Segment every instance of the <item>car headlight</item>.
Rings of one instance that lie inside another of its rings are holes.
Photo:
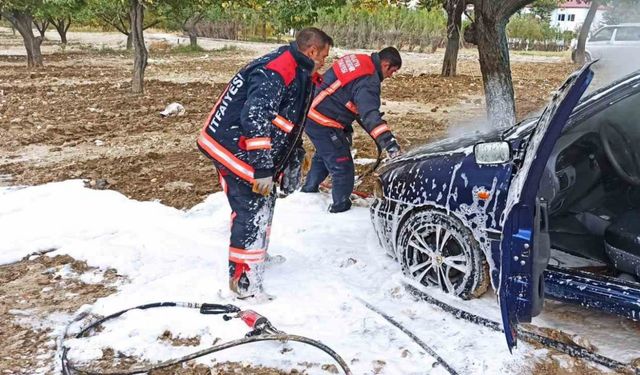
[[[373,196],[378,199],[380,199],[384,197],[383,191],[382,180],[377,176],[376,175],[374,179],[373,190]]]

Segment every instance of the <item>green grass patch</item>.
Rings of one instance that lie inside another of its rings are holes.
[[[516,51],[512,50],[510,52],[516,55],[533,56],[559,57],[566,57],[571,55],[571,51],[537,51],[533,50],[529,51]]]
[[[171,48],[171,52],[179,54],[200,53],[207,51],[198,45],[193,46],[190,44],[180,44]]]
[[[134,50],[128,51],[125,49],[118,49],[114,48],[104,45],[97,45],[79,44],[79,49],[86,52],[93,53],[101,55],[113,55],[132,54]]]
[[[225,45],[221,48],[209,50],[202,48],[200,45],[192,46],[189,44],[181,44],[175,46],[171,48],[170,53],[181,54],[189,54],[212,53],[219,53],[238,52],[243,50],[237,46],[233,45]]]

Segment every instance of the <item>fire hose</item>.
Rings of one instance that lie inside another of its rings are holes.
[[[73,337],[77,339],[82,338],[105,322],[116,318],[132,310],[145,310],[154,308],[173,307],[193,308],[198,309],[201,314],[223,314],[223,320],[228,321],[236,318],[240,319],[251,328],[244,338],[233,340],[192,353],[182,357],[165,361],[152,365],[120,371],[97,371],[73,363],[69,358],[70,347],[64,345],[64,340],[71,325],[85,318],[87,314],[79,314],[67,327],[60,343],[62,350],[61,359],[62,371],[63,375],[81,374],[94,375],[128,375],[144,373],[183,363],[213,353],[234,347],[262,341],[298,342],[316,347],[331,356],[339,364],[345,375],[351,375],[352,373],[345,361],[333,350],[319,341],[303,336],[288,334],[275,328],[267,318],[251,310],[242,310],[238,307],[230,304],[225,305],[205,303],[164,302],[146,304],[122,310],[104,317],[89,324]]]

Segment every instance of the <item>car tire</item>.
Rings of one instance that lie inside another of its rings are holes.
[[[450,294],[466,299],[478,297],[486,291],[489,285],[489,270],[479,245],[469,229],[458,219],[438,210],[422,210],[411,213],[401,226],[397,241],[397,253],[403,268],[404,274],[426,286],[435,286]]]

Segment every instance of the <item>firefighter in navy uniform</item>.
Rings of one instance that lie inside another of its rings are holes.
[[[350,150],[353,129],[351,124],[358,116],[363,127],[392,158],[400,154],[400,148],[395,138],[384,120],[380,111],[381,80],[392,76],[403,64],[398,50],[392,47],[388,47],[370,55],[358,54],[347,55],[339,59],[324,75],[321,87],[316,89],[316,93],[308,114],[305,131],[315,147],[316,151],[312,160],[312,165],[302,189],[303,192],[317,192],[320,185],[329,174],[332,179],[332,204],[328,211],[335,213],[349,210],[351,206],[350,196],[354,186],[354,166]]]
[[[262,280],[275,201],[275,181],[279,181],[282,189],[290,192],[301,184],[291,180],[301,175],[299,171],[304,157],[301,136],[303,122],[313,96],[314,76],[320,78],[316,72],[323,65],[333,41],[327,34],[316,28],[306,28],[297,33],[295,41],[251,62],[233,77],[218,99],[206,121],[198,139],[198,147],[205,155],[212,159],[232,210],[229,255],[230,288],[242,298],[263,296]]]

